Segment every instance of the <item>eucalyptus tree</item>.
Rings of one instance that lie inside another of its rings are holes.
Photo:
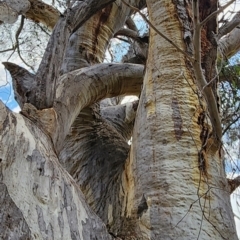
[[[15,96],[22,110],[19,114],[11,112],[0,102],[0,140],[1,212],[0,235],[2,239],[237,239],[229,195],[239,186],[239,178],[228,180],[225,174],[223,161],[221,116],[219,108],[217,61],[228,58],[240,48],[238,35],[240,20],[238,14],[230,21],[218,28],[217,15],[234,1],[222,6],[217,0],[167,1],[145,0],[91,0],[66,2],[66,10],[62,12],[39,0],[7,0],[0,3],[0,18],[2,22],[13,24],[19,16],[53,29],[37,72],[33,73],[11,62],[2,63],[12,76]],[[105,63],[104,59],[110,40],[115,37],[123,38],[131,44],[129,52],[122,63]],[[141,35],[131,16],[137,12],[149,25],[149,34]],[[117,99],[128,95],[137,95],[139,100],[121,105]],[[127,144],[132,137],[132,144]]]

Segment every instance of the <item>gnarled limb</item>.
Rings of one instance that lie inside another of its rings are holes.
[[[3,62],[2,64],[4,65],[6,69],[10,72],[12,79],[15,98],[21,108],[22,108],[24,104],[28,101],[28,95],[32,89],[33,89],[36,87],[36,83],[34,78],[34,74],[33,74],[29,72],[25,69],[13,63],[9,62]]]
[[[227,178],[230,189],[230,193],[233,193],[240,185],[240,176],[237,177],[233,179],[228,179]]]
[[[51,136],[57,151],[60,150],[64,140],[77,116],[83,108],[92,104],[95,102],[108,97],[112,97],[125,94],[130,95],[137,95],[140,93],[143,77],[144,68],[142,65],[128,64],[98,64],[91,67],[84,68],[62,75],[56,90],[56,95],[53,108],[38,110],[30,104],[25,109],[25,114],[37,121],[42,125]]]
[[[62,76],[56,92],[56,96],[54,106],[55,112],[56,110],[58,124],[54,124],[57,126],[55,133],[52,133],[53,140],[56,145],[57,150],[58,149],[73,123],[81,109],[101,99],[126,94],[131,95],[135,95],[139,93],[141,88],[144,67],[142,65],[126,64],[99,64],[88,68],[85,68],[71,72]],[[72,96],[69,96],[68,92],[72,92]]]

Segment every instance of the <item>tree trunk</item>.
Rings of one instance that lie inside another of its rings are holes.
[[[13,77],[15,95],[23,110],[20,114],[11,113],[0,101],[0,190],[2,194],[0,198],[0,239],[79,239],[83,240],[102,239],[134,239],[138,240],[197,239],[237,239],[234,221],[229,197],[232,189],[226,179],[222,157],[219,127],[220,121],[217,102],[216,84],[208,84],[216,74],[215,67],[217,48],[211,34],[216,31],[216,17],[201,28],[197,28],[194,7],[198,1],[193,0],[193,11],[191,4],[180,0],[168,1],[147,0],[150,24],[155,28],[150,29],[149,49],[146,66],[127,63],[102,63],[110,39],[116,34],[124,34],[136,40],[145,63],[146,46],[148,41],[143,42],[129,18],[133,11],[146,5],[142,0],[132,0],[128,2],[107,0],[100,1],[90,0],[80,2],[60,16],[54,9],[45,8],[46,15],[53,13],[49,23],[38,15],[36,20],[53,27],[58,19],[42,61],[36,75],[12,63],[3,63]],[[98,103],[102,99],[133,94],[139,96],[141,100],[130,103],[110,106],[107,101]],[[201,22],[217,8],[217,1],[206,0],[197,7]],[[30,13],[36,6],[30,1],[31,5],[30,9],[26,8],[24,13],[34,20]],[[126,143],[132,137],[131,147]]]
[[[129,232],[127,236],[131,239],[188,239],[237,239],[229,197],[229,188],[226,180],[221,154],[221,150],[215,147],[213,131],[210,120],[208,116],[206,102],[198,93],[198,87],[189,60],[180,53],[168,42],[151,29],[148,58],[143,88],[134,127],[133,140],[130,157],[125,166],[124,178],[125,182],[125,190],[127,194],[123,211],[125,218],[124,228],[127,228]],[[180,49],[187,49],[182,36],[182,29],[188,29],[180,21],[183,17],[187,18],[187,12],[181,8],[181,1],[177,1],[173,4],[168,2],[147,0],[150,21],[157,29],[165,33]],[[177,9],[182,10],[181,14]]]

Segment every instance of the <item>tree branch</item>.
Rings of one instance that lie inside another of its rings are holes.
[[[133,95],[139,95],[143,79],[143,74],[144,68],[142,65],[126,64],[100,64],[85,68],[68,73],[62,76],[58,86],[57,85],[56,97],[54,103],[54,107],[46,109],[40,110],[35,109],[30,103],[28,112],[28,106],[24,109],[24,113],[35,120],[38,120],[52,138],[57,151],[59,151],[64,140],[69,131],[72,124],[81,110],[85,107],[104,98],[116,96],[124,94]],[[72,95],[68,95],[70,91]]]
[[[56,145],[58,150],[76,117],[83,108],[91,104],[104,98],[126,94],[131,95],[139,95],[143,79],[143,74],[144,68],[142,65],[126,64],[99,64],[88,68],[85,68],[63,75],[59,84],[57,87],[54,109],[58,117],[58,124],[53,124],[57,128],[53,135],[53,141]],[[69,92],[72,92],[71,96],[69,96]]]
[[[121,28],[118,32],[114,34],[115,37],[119,35],[129,37],[133,39],[134,40],[139,41],[140,36],[139,35],[136,31],[129,29],[125,28]]]
[[[230,189],[230,193],[233,193],[236,189],[237,188],[240,186],[240,176],[237,177],[233,179],[228,179],[227,178]]]
[[[136,32],[138,32],[138,29],[135,23],[131,17],[128,17],[127,21],[126,19],[126,24],[128,28]]]
[[[225,35],[229,33],[236,27],[240,24],[240,12],[237,12],[233,18],[230,22],[228,22],[221,27],[218,32],[217,37],[219,39],[223,37]]]
[[[43,109],[48,107],[52,107],[56,88],[56,82],[59,75],[67,44],[69,37],[86,21],[95,13],[102,8],[115,0],[103,0],[99,1],[95,0],[89,0],[87,1],[81,1],[77,6],[72,9],[68,9],[62,17],[61,17],[56,25],[49,41],[41,63],[39,67],[38,71],[36,75],[36,79],[38,86],[37,91],[32,94],[32,104],[39,109]]]
[[[43,2],[39,0],[29,0],[29,1],[31,4],[30,9],[25,13],[25,17],[37,23],[41,23],[51,29],[53,29],[59,19],[60,13],[57,9],[50,5]]]
[[[138,104],[138,100],[136,100],[136,101],[114,106],[107,107],[101,108],[101,116],[105,119],[123,136],[126,141],[129,141],[130,137],[131,137],[133,128],[133,124]]]
[[[223,58],[229,58],[235,54],[240,50],[240,37],[239,39],[240,31],[240,27],[236,27],[227,35],[221,39],[220,40],[218,45],[219,53],[220,57]]]
[[[34,80],[34,74],[33,74],[29,72],[25,69],[13,63],[9,62],[4,62],[2,63],[5,67],[10,73],[12,78],[13,86],[14,93],[16,101],[18,102],[21,108],[22,108],[25,103],[28,102],[28,96],[31,91],[36,87],[36,83]]]

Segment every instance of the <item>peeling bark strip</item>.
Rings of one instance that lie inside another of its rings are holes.
[[[178,101],[176,97],[174,97],[173,96],[172,101],[171,107],[173,111],[172,115],[172,119],[174,123],[174,126],[175,136],[178,141],[181,139],[183,131],[182,129],[182,125],[183,123],[179,107]]]

